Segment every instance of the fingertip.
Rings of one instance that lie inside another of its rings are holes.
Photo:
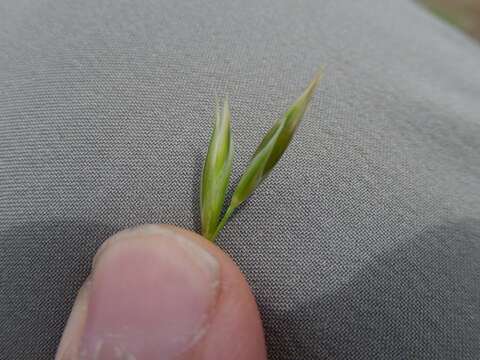
[[[148,225],[118,233],[108,240],[96,256],[90,285],[80,292],[65,330],[56,359],[107,359],[113,356],[130,356],[136,359],[178,358],[185,359],[267,359],[260,317],[252,294],[240,270],[228,256],[212,243],[195,233],[167,225]]]

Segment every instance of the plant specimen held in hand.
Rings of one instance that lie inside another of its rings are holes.
[[[214,241],[236,208],[245,201],[269,174],[275,166],[287,148],[304,114],[322,76],[322,72],[318,72],[305,91],[288,110],[281,119],[277,120],[261,141],[249,163],[234,192],[229,205],[222,217],[222,213],[231,173],[233,157],[233,146],[231,130],[231,115],[227,99],[223,105],[222,110],[217,103],[215,123],[203,169],[200,192],[201,232],[208,239]]]

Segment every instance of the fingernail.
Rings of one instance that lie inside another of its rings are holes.
[[[216,301],[220,278],[219,273],[219,265],[215,257],[205,250],[187,235],[180,234],[170,228],[150,226],[121,233],[115,237],[96,259],[95,270],[92,278],[87,315],[80,352],[80,359],[171,359],[187,351],[199,340],[206,329]]]

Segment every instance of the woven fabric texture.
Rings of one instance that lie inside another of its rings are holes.
[[[230,221],[217,242],[240,266],[252,286],[262,313],[271,360],[321,359],[480,359],[480,46],[409,1],[388,0],[289,0],[179,1],[153,0],[122,1],[104,0],[2,0],[0,8],[0,359],[52,359],[76,292],[87,275],[94,252],[109,235],[121,229],[143,223],[171,223],[191,229],[199,229],[198,190],[201,168],[211,129],[216,95],[230,95],[235,146],[234,179],[238,178],[265,130],[296,98],[321,64],[326,65],[326,75],[294,140],[272,175]]]

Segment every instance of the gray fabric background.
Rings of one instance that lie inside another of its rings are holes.
[[[263,317],[271,359],[480,359],[480,46],[408,1],[376,0],[222,1],[2,0],[0,7],[0,359],[52,359],[76,292],[87,274],[94,251],[113,232],[136,224],[158,222],[198,229],[198,181],[211,127],[215,95],[230,94],[236,147],[234,174],[237,179],[265,129],[295,100],[320,64],[327,65],[326,76],[293,143],[276,170],[226,227],[218,242],[238,262],[254,290]]]

